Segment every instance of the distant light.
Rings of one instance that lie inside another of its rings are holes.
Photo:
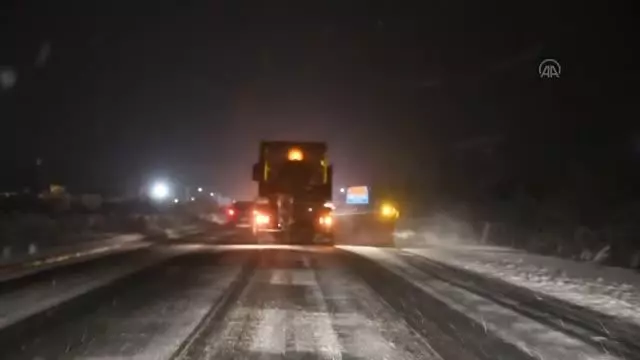
[[[314,210],[310,207],[309,209],[308,207],[308,211],[311,212]]]
[[[177,198],[175,198],[174,201],[174,203],[179,203],[179,199]]]
[[[152,185],[150,192],[150,195],[153,199],[158,200],[162,200],[166,199],[169,195],[170,193],[170,189],[168,184],[164,182],[157,182]]]
[[[392,218],[398,218],[399,216],[399,211],[392,205],[388,203],[383,203],[380,210],[383,217]]]
[[[344,193],[345,192],[345,188],[340,188],[340,193]]]
[[[331,202],[327,202],[323,205],[325,208],[334,209],[335,209],[335,205]]]
[[[327,227],[331,227],[332,223],[332,217],[330,216],[323,216],[319,218],[319,223]]]
[[[0,88],[3,90],[7,90],[13,87],[17,83],[18,73],[12,68],[4,67],[0,67]]]
[[[202,192],[204,190],[200,187],[196,190],[198,190],[198,192]]]
[[[191,201],[195,201],[195,198],[193,197],[190,198]]]
[[[381,211],[383,215],[387,216],[391,216],[393,213],[394,209],[390,205],[386,205],[386,204],[382,206]]]
[[[208,195],[212,196],[210,197],[214,197],[215,194],[212,192]]]

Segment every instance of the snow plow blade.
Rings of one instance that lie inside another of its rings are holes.
[[[357,214],[346,214],[334,215],[335,222],[334,231],[335,244],[371,246],[380,247],[395,247],[394,234],[396,221],[393,219],[386,219],[382,218],[375,213],[359,213]]]

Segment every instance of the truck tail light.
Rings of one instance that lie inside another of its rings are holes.
[[[264,225],[269,223],[270,222],[270,218],[269,216],[258,212],[258,213],[255,214],[255,222],[260,225]]]

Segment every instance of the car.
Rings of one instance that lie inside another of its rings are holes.
[[[254,205],[253,201],[236,201],[226,209],[227,225],[235,227],[249,228],[252,226],[253,216],[253,209]]]

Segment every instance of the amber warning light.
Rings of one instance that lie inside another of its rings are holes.
[[[303,159],[303,154],[301,150],[297,148],[293,148],[289,150],[288,155],[288,159],[291,161],[302,161]]]

